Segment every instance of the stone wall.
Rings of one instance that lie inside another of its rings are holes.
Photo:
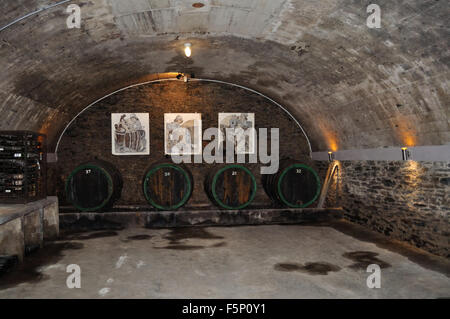
[[[332,207],[343,206],[345,213],[345,217],[351,221],[361,224],[393,238],[408,242],[418,247],[439,255],[450,257],[450,251],[449,239],[450,235],[450,192],[450,162],[381,161],[341,161],[339,165],[339,172],[331,184],[327,199],[327,206]],[[321,177],[325,177],[329,162],[321,161],[316,164],[318,165]]]
[[[218,112],[255,112],[255,128],[280,128],[280,158],[288,157],[299,159],[304,162],[309,160],[309,150],[307,142],[299,127],[295,123],[284,111],[263,97],[240,88],[216,83],[171,81],[141,86],[123,91],[108,98],[90,108],[73,122],[62,139],[58,154],[58,161],[56,165],[49,165],[49,194],[58,196],[63,206],[67,205],[64,194],[64,182],[72,170],[81,163],[97,158],[108,161],[118,168],[124,180],[122,195],[117,205],[148,205],[142,192],[142,179],[146,170],[152,163],[164,159],[164,113],[193,113],[197,112],[202,114],[202,130],[217,126]],[[149,113],[150,121],[150,155],[142,156],[113,156],[111,150],[111,113]],[[187,164],[194,177],[194,188],[192,196],[184,208],[199,207],[213,207],[205,194],[203,184],[206,174],[217,165],[203,164]],[[260,164],[245,165],[250,168],[256,177],[258,188],[252,207],[266,207],[272,205],[261,184]],[[204,140],[203,147],[209,142]]]

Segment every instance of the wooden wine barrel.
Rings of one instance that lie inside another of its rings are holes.
[[[186,166],[169,162],[161,162],[153,165],[149,168],[144,176],[143,187],[144,195],[148,202],[154,207],[161,210],[175,210],[183,206],[190,199],[194,185],[192,175]]]
[[[121,176],[118,170],[111,164],[107,162],[99,160],[94,160],[80,165],[74,169],[67,179],[65,188],[66,192],[66,198],[73,206],[82,211],[101,211],[111,207],[120,196],[123,184]]]
[[[300,208],[307,207],[313,203],[319,196],[321,187],[320,179],[314,169],[307,165],[293,160],[282,160],[277,173],[269,175],[263,175],[262,181],[264,189],[268,195],[275,203],[294,208]]]
[[[205,190],[209,198],[219,207],[227,209],[242,209],[249,205],[253,200],[256,194],[257,188],[255,177],[249,169],[241,165],[228,165],[212,171],[207,176],[205,180]]]

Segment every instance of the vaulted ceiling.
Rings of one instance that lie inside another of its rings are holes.
[[[449,93],[449,2],[441,0],[316,0],[74,0],[39,12],[12,24],[0,31],[0,129],[31,129],[47,133],[53,146],[66,124],[89,103],[124,86],[160,77],[167,77],[166,72],[185,72],[203,78],[227,81],[258,90],[282,104],[294,115],[306,130],[314,151],[401,146],[450,144],[449,116],[450,106]],[[59,1],[43,0],[0,0],[0,29],[15,20]],[[381,29],[371,29],[366,26],[367,6],[374,1],[381,7]],[[66,8],[71,2],[81,7],[82,20],[80,29],[68,29]],[[183,46],[186,41],[192,43],[193,54],[189,59],[184,56]]]

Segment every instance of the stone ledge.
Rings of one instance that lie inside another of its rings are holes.
[[[5,256],[16,256],[19,261],[23,261],[24,255],[34,250],[43,246],[44,240],[57,238],[59,234],[59,210],[57,197],[49,197],[45,199],[25,204],[16,204],[0,205],[0,255]]]
[[[265,209],[229,210],[203,210],[181,211],[170,211],[112,212],[99,213],[91,212],[65,213],[59,216],[61,229],[76,230],[90,230],[114,228],[122,228],[130,226],[141,226],[149,228],[161,228],[191,226],[221,226],[244,225],[290,224],[309,222],[322,221],[341,218],[343,213],[343,209],[337,208],[318,209],[316,208],[306,208],[302,209]]]
[[[14,219],[22,217],[53,204],[58,203],[57,197],[52,196],[37,201],[24,204],[0,204],[0,225],[4,224]]]

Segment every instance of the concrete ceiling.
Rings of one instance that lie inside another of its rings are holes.
[[[138,0],[75,0],[33,15],[0,31],[0,109],[2,116],[0,129],[26,129],[39,130],[48,134],[52,145],[68,122],[84,107],[102,96],[127,85],[158,77],[158,73],[173,72],[195,73],[195,77],[228,81],[255,89],[285,105],[306,129],[314,151],[402,146],[450,144],[449,104],[449,2],[441,0],[376,0],[382,11],[382,29],[368,29],[366,8],[373,0]],[[20,17],[58,1],[44,0],[0,1],[0,28]],[[78,4],[83,12],[81,29],[67,29],[65,8],[71,3]],[[184,42],[192,42],[193,55],[189,60],[183,53]],[[193,6],[195,2],[205,4],[200,9]]]

